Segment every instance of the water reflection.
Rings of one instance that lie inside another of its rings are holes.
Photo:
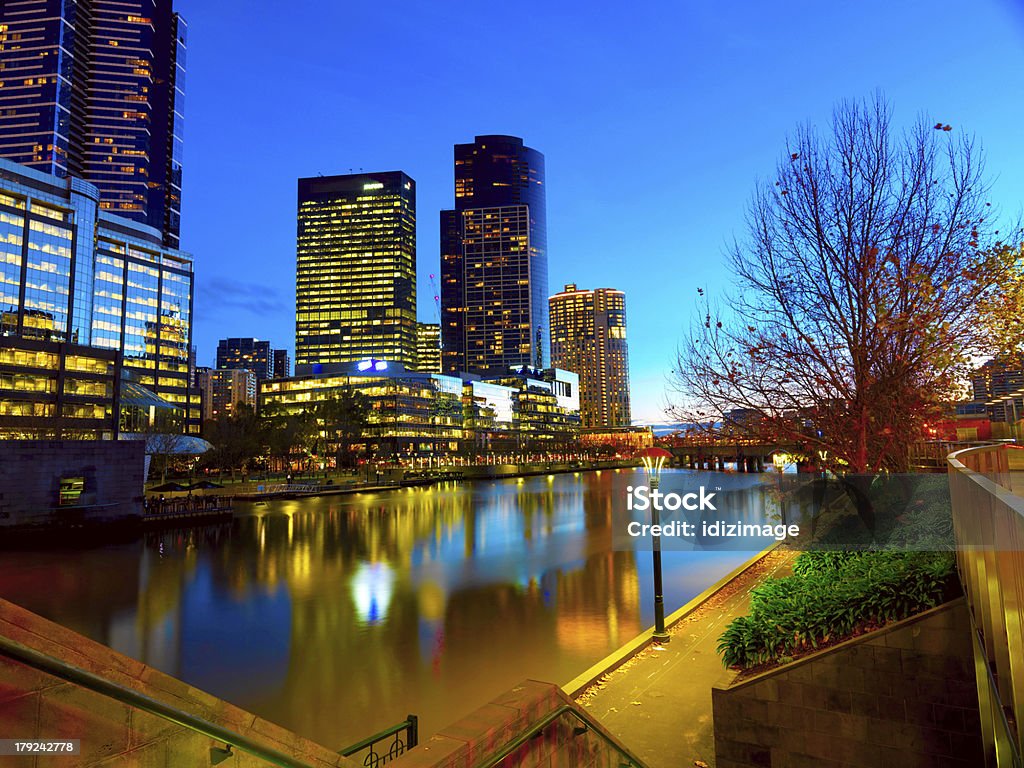
[[[421,715],[421,733],[426,736],[528,677],[564,683],[652,623],[650,554],[612,550],[612,504],[636,478],[632,472],[607,471],[254,505],[243,510],[233,524],[150,535],[135,543],[94,549],[5,553],[0,556],[0,595],[329,746],[339,748],[414,713]],[[747,557],[742,552],[665,553],[666,604],[674,609]]]

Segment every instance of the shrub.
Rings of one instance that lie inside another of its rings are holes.
[[[849,636],[859,629],[903,619],[939,604],[955,594],[957,587],[953,555],[942,552],[816,552],[803,553],[794,564],[794,575],[767,581],[752,590],[749,614],[733,620],[719,639],[718,649],[726,666],[745,668],[778,661],[800,651],[814,648],[833,639]]]

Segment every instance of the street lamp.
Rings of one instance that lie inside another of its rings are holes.
[[[671,639],[665,628],[660,535],[652,533],[659,530],[660,520],[659,509],[652,502],[651,509],[653,571],[654,573],[654,591],[655,625],[653,639],[657,642],[666,643]],[[640,452],[638,456],[642,461],[648,481],[648,485],[652,493],[658,488],[660,481],[660,473],[667,459],[673,457],[670,452],[661,448],[651,447]]]

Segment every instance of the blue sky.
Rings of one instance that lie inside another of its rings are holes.
[[[175,0],[189,24],[182,247],[195,255],[195,336],[199,364],[212,364],[218,337],[266,337],[277,347],[294,348],[295,181],[299,176],[401,169],[417,180],[419,316],[436,322],[428,275],[438,271],[438,211],[453,203],[452,146],[486,133],[515,134],[546,155],[550,289],[575,281],[580,287],[613,287],[626,291],[634,420],[662,421],[666,378],[677,342],[690,319],[697,286],[720,291],[731,283],[723,255],[727,243],[744,231],[744,209],[757,179],[770,175],[788,134],[802,121],[826,126],[835,102],[883,91],[894,106],[897,125],[924,114],[976,135],[985,150],[995,203],[1009,216],[1019,213],[1024,194],[1024,5],[1014,0],[886,2],[735,2],[727,5],[684,1],[631,4],[572,0],[529,0],[513,4],[346,0]]]

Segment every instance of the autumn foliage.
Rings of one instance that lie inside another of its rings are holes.
[[[1005,305],[1004,288],[1019,270],[1019,245],[994,230],[980,152],[971,138],[946,124],[922,120],[902,133],[892,128],[890,106],[880,98],[864,103],[845,103],[836,108],[828,134],[804,126],[788,143],[773,180],[758,186],[749,205],[746,236],[730,250],[735,285],[716,301],[700,292],[698,318],[680,347],[673,376],[677,397],[671,414],[679,420],[746,432],[753,438],[799,446],[826,466],[860,472],[907,469],[909,445],[922,438],[925,426],[942,405],[955,399],[972,358],[993,351],[992,320]]]

